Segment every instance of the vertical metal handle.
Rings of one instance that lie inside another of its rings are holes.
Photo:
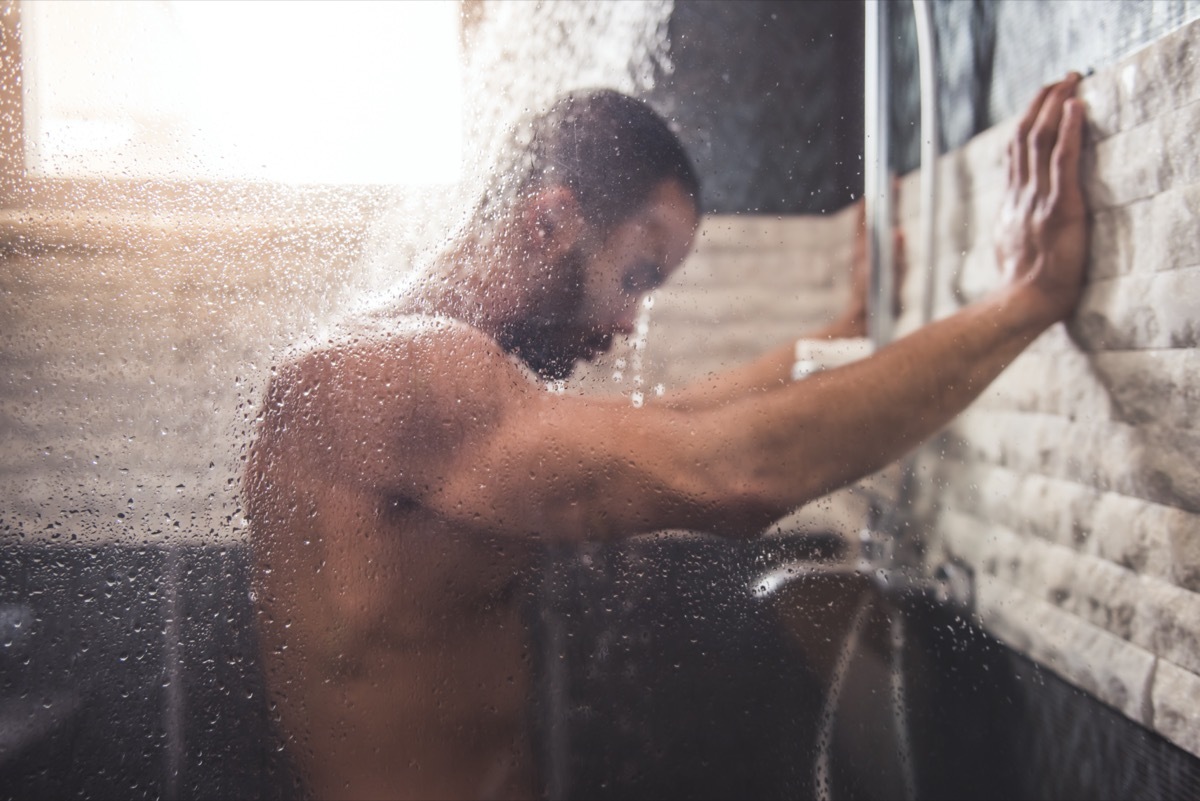
[[[936,42],[931,3],[927,0],[913,0],[918,54],[921,113],[921,170],[920,181],[921,203],[921,253],[926,269],[922,314],[922,323],[928,323],[933,319],[937,268],[936,237],[937,203],[937,173],[940,137],[938,121],[938,92]]]
[[[864,163],[864,194],[866,231],[870,264],[870,290],[868,300],[868,333],[875,347],[880,348],[892,339],[894,326],[893,298],[894,294],[894,262],[892,224],[893,217],[891,180],[888,167],[889,139],[888,97],[889,72],[886,46],[889,33],[890,3],[885,0],[865,0]]]

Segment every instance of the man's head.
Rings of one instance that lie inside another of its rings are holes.
[[[526,294],[530,304],[506,324],[499,336],[500,343],[548,379],[566,377],[580,358],[590,359],[609,348],[614,335],[631,332],[641,297],[662,283],[687,255],[699,215],[699,185],[685,150],[666,122],[645,103],[608,89],[570,93],[545,112],[517,128],[515,140],[481,203],[480,212],[514,227],[528,254],[530,274],[516,278],[536,282],[535,291]]]

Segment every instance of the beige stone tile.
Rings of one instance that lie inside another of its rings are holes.
[[[1195,756],[1200,757],[1200,676],[1166,660],[1159,660],[1154,677],[1152,692],[1153,716],[1153,728],[1169,740]]]
[[[965,153],[961,150],[945,154],[939,160],[937,182],[938,201],[935,234],[939,251],[962,251],[968,247],[975,237],[972,222],[974,212],[975,179]],[[923,263],[924,257],[921,252],[920,223],[922,211],[921,204],[919,171],[913,171],[902,178],[897,215],[908,238],[913,264]]]
[[[1200,345],[1200,315],[1196,315],[1197,300],[1200,296],[1200,266],[1168,272],[1127,276],[1093,282],[1085,289],[1071,327],[1085,349],[1094,351],[1178,348],[1194,348]]]
[[[1067,324],[1060,323],[1052,326],[1045,331],[1026,349],[1025,354],[1043,354],[1054,356],[1067,352],[1076,352],[1081,349],[1072,334]]]
[[[1200,515],[1118,494],[1101,492],[1077,483],[980,464],[965,464],[953,472],[953,478],[945,483],[940,500],[943,509],[1043,539],[1107,561],[1125,569],[1196,592],[1200,590]]]
[[[1042,599],[1053,603],[1089,622],[1125,639],[1136,641],[1141,582],[1137,574],[1102,559],[1078,554],[1062,547],[1048,545],[1034,550],[1045,560],[1043,569],[1053,577],[1038,595]]]
[[[1143,138],[1143,146],[1149,148],[1162,147],[1167,168],[1165,175],[1164,189],[1172,188],[1200,182],[1200,157],[1195,146],[1195,134],[1200,125],[1200,102],[1192,102],[1158,118],[1160,140],[1155,140],[1153,133]]]
[[[1196,235],[1196,220],[1200,215],[1200,185],[1186,184],[1126,205],[1096,210],[1090,246],[1090,278],[1094,280],[1136,273],[1158,272],[1197,266],[1200,262],[1200,240]]]
[[[905,227],[915,231],[922,212],[920,192],[920,176],[921,168],[919,166],[899,178],[899,190],[897,195],[895,208],[898,221]],[[944,167],[946,160],[946,155],[941,155],[939,159],[938,169],[939,176]]]
[[[1194,349],[1113,351],[1091,354],[1090,359],[1098,379],[1112,399],[1114,419],[1133,425],[1154,423],[1177,428],[1196,429],[1200,424],[1196,411],[1200,406],[1200,351]]]
[[[1121,130],[1121,95],[1114,69],[1107,69],[1099,72],[1083,81],[1079,89],[1078,96],[1086,103],[1088,124],[1087,137],[1090,142],[1095,143],[1107,138]]]
[[[1097,143],[1088,155],[1089,168],[1083,172],[1085,197],[1094,211],[1127,204],[1156,195],[1169,185],[1170,170],[1164,150],[1162,125],[1169,124],[1164,121],[1149,123],[1131,131],[1126,131]]]
[[[912,535],[927,543],[931,538],[927,534],[929,521],[933,520],[936,514],[945,482],[939,479],[939,472],[944,464],[944,459],[938,454],[937,445],[942,435],[938,435],[924,446],[918,449],[908,457],[911,471],[917,478],[910,486],[909,510],[917,526]]]
[[[1127,130],[1162,116],[1170,111],[1200,99],[1200,84],[1195,51],[1200,38],[1197,26],[1194,22],[1163,37],[1124,60],[1112,69],[1114,83],[1120,96],[1120,128]]]
[[[1052,543],[1087,552],[1093,532],[1090,513],[1105,494],[1079,484],[1034,474],[1021,474],[1002,467],[976,463],[963,464],[945,487],[944,508],[1041,538]]]
[[[1014,117],[999,123],[971,139],[961,150],[969,173],[976,176],[981,175],[1001,177],[1005,174],[1007,148],[1016,130],[1018,119]]]
[[[829,288],[840,283],[848,283],[849,243],[839,248],[814,249],[721,251],[691,258],[680,271],[671,277],[665,288],[665,292],[675,287],[698,286],[709,288],[721,288],[751,285],[780,288]]]
[[[332,243],[344,244],[357,249],[363,246],[369,222],[364,214],[348,208],[319,214],[238,214],[235,219],[230,214],[190,213],[184,225],[176,215],[147,212],[116,212],[97,209],[8,209],[0,212],[0,241],[26,243],[26,248],[41,252],[66,250],[95,255],[109,253],[177,256],[195,251],[204,256],[220,254],[246,264],[266,265],[257,255],[268,251],[295,256],[310,248],[326,247]],[[205,258],[190,264],[219,270],[223,264]]]
[[[793,251],[799,249],[828,249],[853,240],[857,233],[858,212],[853,204],[837,212],[824,215],[801,215],[783,216],[782,223],[784,229],[783,246],[784,251]]]
[[[1200,161],[1192,142],[1195,130],[1200,122],[1200,103],[1195,102],[1169,111],[1138,126],[1121,132],[1097,143],[1089,157],[1089,169],[1084,171],[1085,193],[1093,211],[1123,205],[1154,196],[1172,188],[1196,183],[1200,175]]]
[[[14,536],[26,542],[45,542],[77,546],[119,542],[139,545],[166,542],[186,543],[239,541],[244,537],[236,494],[236,462],[232,459],[219,459],[212,470],[199,470],[193,465],[156,465],[126,474],[102,465],[89,471],[73,470],[52,470],[32,476],[4,477],[3,486],[8,503],[6,523],[14,526],[5,539]],[[51,525],[69,519],[72,525]],[[199,497],[211,499],[206,503],[198,502]]]
[[[1195,673],[1200,671],[1200,594],[1143,576],[1140,581],[1136,619],[1133,626],[1135,643]]]
[[[1025,353],[1013,362],[979,398],[975,408],[1043,413],[1065,417],[1071,420],[1107,420],[1124,419],[1116,414],[1108,385],[1094,364],[1095,356],[1074,349],[1051,354],[1037,351]]]
[[[977,571],[994,575],[996,571],[995,565],[989,566],[988,562],[992,557],[992,550],[989,546],[989,540],[996,536],[997,526],[966,514],[958,514],[952,511],[944,511],[936,520],[936,533],[948,552],[974,567]]]
[[[955,311],[964,304],[965,299],[958,296],[957,291],[959,274],[964,269],[964,261],[967,251],[950,250],[943,248],[937,253],[937,264],[935,280],[935,319]]]
[[[1195,535],[1200,529],[1200,517],[1172,507],[1155,504],[1111,493],[1103,493],[1094,507],[1088,525],[1091,534],[1087,550],[1100,557],[1147,577],[1166,581],[1193,592],[1200,591],[1200,543]]]
[[[1169,565],[1173,582],[1194,592],[1200,593],[1200,536],[1196,536],[1200,528],[1194,517],[1175,512],[1162,512],[1163,521],[1154,521],[1148,529],[1152,532],[1165,532],[1167,540],[1167,550],[1156,553],[1157,560],[1166,560]]]
[[[1153,224],[1144,212],[1154,203],[1154,199],[1148,198],[1124,205],[1094,210],[1088,246],[1087,280],[1094,281],[1134,272],[1138,262],[1135,254],[1140,243],[1130,235],[1136,226],[1144,229],[1147,223]],[[1146,264],[1141,270],[1148,271],[1154,269],[1153,264]]]
[[[792,337],[797,337],[837,315],[845,300],[841,293],[792,291],[786,293],[753,286],[735,291],[716,292],[707,290],[682,288],[656,299],[651,316],[650,336],[658,344],[699,337],[709,342],[722,338],[728,326],[786,327]]]
[[[1068,681],[1141,723],[1150,725],[1150,682],[1156,662],[1153,654],[1050,604],[1032,598],[1002,581],[986,576],[977,576],[977,611],[984,627],[1013,648],[1049,668]]]
[[[954,253],[967,250],[977,235],[973,222],[976,212],[976,190],[974,176],[971,172],[965,152],[959,151],[943,157],[939,170],[938,209],[935,232],[938,243],[939,256],[944,252]]]
[[[829,215],[800,215],[778,216],[750,215],[706,215],[697,234],[695,247],[698,252],[792,250],[798,248],[823,247],[848,237],[851,218],[842,213]]]
[[[1006,185],[1006,179],[1003,173],[997,172],[994,174],[977,177],[979,182],[971,206],[972,218],[970,223],[972,236],[969,248],[983,250],[994,256],[994,230],[1004,196]]]
[[[1196,436],[1198,325],[1194,299],[1200,296],[1195,221],[1200,214],[1200,165],[1192,140],[1200,122],[1199,82],[1176,80],[1196,70],[1191,48],[1200,28],[1194,25],[1085,83],[1092,148],[1084,171],[1094,216],[1090,283],[1079,317],[1068,327],[1055,326],[1012,366],[945,437],[920,451],[932,497],[943,512],[926,548],[929,564],[952,552],[992,571],[984,581],[1012,604],[992,616],[992,626],[1024,650],[1137,719],[1149,720],[1145,683],[1154,663],[1153,651],[1194,668],[1199,615],[1195,599],[1200,570],[1200,440]],[[996,129],[943,159],[941,182],[950,201],[940,209],[938,309],[943,314],[997,285],[989,237],[1003,182],[1003,131]],[[1175,681],[1169,688],[1155,687],[1155,714],[1200,693]],[[1097,676],[1093,666],[1104,661],[1122,665],[1125,679]],[[914,201],[901,206],[909,225],[919,224]],[[1173,711],[1175,741],[1187,731]],[[1195,672],[1174,669],[1195,684]],[[904,187],[916,187],[916,175],[909,175]],[[1057,635],[1044,636],[1050,621]]]
[[[696,236],[694,246],[696,253],[701,254],[723,251],[748,249],[759,250],[774,246],[770,219],[747,215],[707,215],[703,219]]]
[[[948,428],[965,447],[969,459],[999,465],[1020,472],[1034,472],[1195,512],[1200,512],[1200,433],[1157,426],[1130,426],[1119,423],[1074,422],[1047,415],[981,410],[969,410]]]
[[[982,298],[1001,285],[1001,277],[996,262],[994,252],[990,245],[986,244],[973,245],[971,249],[961,254],[958,272],[954,279],[953,289],[955,297],[966,303],[974,302]]]
[[[980,570],[1018,588],[1029,596],[1054,605],[1124,639],[1133,639],[1139,615],[1139,602],[1143,579],[1136,574],[1104,560],[1083,554],[1073,549],[1021,534],[1005,526],[948,511],[939,524],[953,547],[962,548],[964,540],[974,537],[981,539],[972,552]],[[1147,647],[1148,641],[1139,643]]]
[[[649,342],[646,353],[644,374],[647,384],[663,383],[668,390],[674,390],[691,381],[712,373],[720,372],[742,365],[771,347],[792,338],[778,330],[766,331],[753,325],[736,328],[725,328],[719,337],[698,335],[659,345],[654,339]],[[624,374],[629,378],[630,370],[624,369]]]

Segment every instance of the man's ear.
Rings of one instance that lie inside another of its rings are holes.
[[[573,191],[563,185],[550,185],[537,190],[529,197],[524,206],[522,217],[523,228],[532,247],[543,253],[548,260],[556,260],[567,254],[578,242],[584,231],[584,222],[581,209]]]

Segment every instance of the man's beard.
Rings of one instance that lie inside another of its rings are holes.
[[[583,300],[583,283],[584,257],[581,249],[573,249],[555,267],[555,283],[561,288],[556,292],[550,292],[526,317],[503,325],[497,336],[497,341],[504,350],[515,355],[544,380],[563,380],[571,375],[579,358],[591,357],[610,348],[612,340],[611,333],[585,329],[578,324]]]

